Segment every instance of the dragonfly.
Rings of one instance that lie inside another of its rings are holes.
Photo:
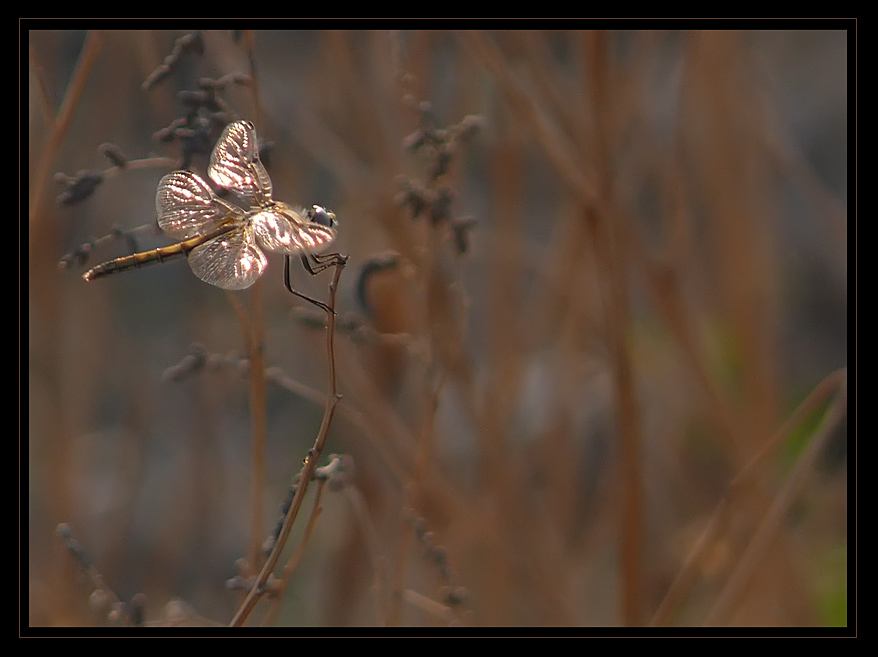
[[[181,241],[171,245],[120,257],[98,265],[85,272],[82,277],[87,281],[184,256],[196,277],[208,283],[227,290],[242,290],[251,286],[263,273],[268,263],[264,250],[283,253],[287,256],[285,272],[287,288],[292,292],[322,307],[321,303],[294,291],[289,284],[289,256],[299,254],[307,270],[313,275],[332,263],[319,253],[336,238],[336,215],[322,206],[314,205],[306,210],[299,210],[272,198],[272,182],[259,157],[255,127],[250,121],[237,121],[227,125],[212,152],[207,172],[210,179],[218,188],[231,191],[241,204],[236,204],[222,197],[200,176],[190,171],[178,170],[164,176],[159,183],[156,195],[157,224],[168,236]],[[316,264],[316,268],[310,267],[309,258]]]

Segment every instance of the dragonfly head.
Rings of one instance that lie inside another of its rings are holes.
[[[314,205],[307,210],[307,217],[310,221],[326,227],[333,228],[338,224],[335,214],[322,206]]]

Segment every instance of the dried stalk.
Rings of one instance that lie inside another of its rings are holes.
[[[329,373],[329,385],[323,419],[313,446],[309,451],[302,469],[299,483],[291,505],[286,515],[279,535],[264,565],[243,602],[230,623],[231,628],[242,626],[265,591],[265,586],[279,559],[303,502],[309,484],[325,447],[327,436],[336,407],[340,399],[337,390],[334,343],[336,316],[334,312],[338,282],[346,261],[346,256],[337,256],[333,264],[334,274],[329,287],[327,322],[327,350]]]

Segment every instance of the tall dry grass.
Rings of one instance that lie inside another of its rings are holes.
[[[199,78],[246,74],[250,85],[229,84],[219,94],[237,116],[254,121],[261,138],[273,144],[268,165],[278,199],[330,206],[341,220],[336,250],[351,257],[339,283],[334,353],[340,395],[320,467],[338,453],[354,469],[311,487],[272,582],[277,595],[259,600],[246,623],[285,626],[823,626],[847,624],[847,36],[846,32],[336,31],[204,32],[203,54],[183,53],[171,74],[147,91],[141,86],[184,33],[29,31],[28,144],[27,621],[30,626],[230,623],[263,561],[263,547],[320,425],[328,388],[324,322],[284,290],[280,257],[250,292],[230,294],[201,283],[181,261],[86,283],[77,264],[59,270],[60,258],[98,235],[89,263],[166,242],[151,231],[126,232],[154,221],[153,200],[158,179],[181,163],[180,145],[157,143],[151,136],[181,114],[180,90],[192,90]],[[53,173],[106,172],[93,194],[73,206],[59,206]],[[294,272],[296,288],[325,301],[330,277]],[[133,162],[117,169],[96,150],[105,141],[118,145]]]

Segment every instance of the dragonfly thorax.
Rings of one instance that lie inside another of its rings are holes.
[[[315,212],[316,205],[308,210],[299,211],[280,201],[276,201],[246,216],[260,245],[270,251],[291,253],[320,251],[334,240],[336,234],[334,214],[322,208]]]

